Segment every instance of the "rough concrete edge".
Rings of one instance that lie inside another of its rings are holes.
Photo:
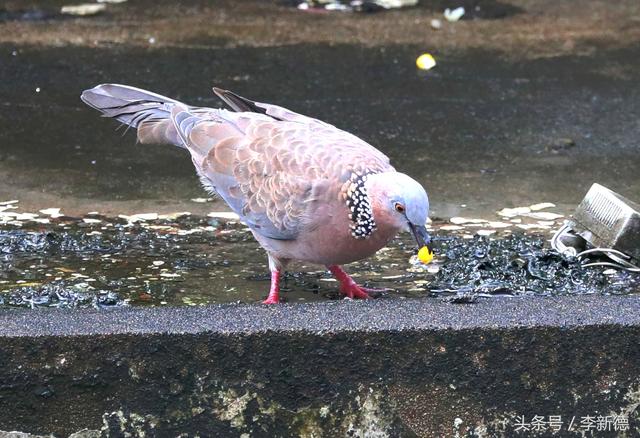
[[[481,328],[509,329],[546,326],[565,327],[609,325],[640,325],[640,296],[594,296],[497,298],[483,299],[474,304],[450,304],[437,299],[345,301],[269,306],[253,304],[232,304],[197,307],[141,308],[130,307],[106,310],[78,309],[0,310],[0,338],[51,336],[71,336],[125,334],[175,334],[213,332],[224,334],[249,334],[269,331],[323,333],[358,331],[363,332],[415,330],[459,330]]]

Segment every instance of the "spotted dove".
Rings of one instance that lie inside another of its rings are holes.
[[[358,285],[340,266],[370,256],[383,247],[400,231],[411,231],[420,247],[431,242],[425,226],[429,208],[428,197],[423,187],[407,175],[397,172],[383,153],[357,137],[322,121],[296,113],[279,106],[251,101],[226,90],[214,88],[214,92],[234,111],[191,106],[151,92],[125,85],[103,84],[83,92],[81,98],[86,104],[136,129],[139,143],[169,143],[188,150],[204,188],[218,194],[251,230],[256,239],[267,252],[271,274],[271,288],[265,304],[278,303],[280,274],[291,260],[325,265],[340,283],[341,292],[349,298],[368,298],[370,290]]]

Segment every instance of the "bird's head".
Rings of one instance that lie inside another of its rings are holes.
[[[405,174],[396,172],[386,172],[382,173],[369,175],[366,185],[367,191],[372,203],[374,218],[379,224],[383,221],[399,230],[411,231],[420,249],[425,246],[431,251],[431,240],[426,228],[426,224],[429,211],[429,202],[427,194],[421,184]]]

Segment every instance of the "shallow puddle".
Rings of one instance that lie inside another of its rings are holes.
[[[59,217],[25,213],[13,213],[11,209],[6,211],[0,234],[0,307],[106,307],[126,305],[196,305],[231,302],[258,302],[265,297],[269,287],[269,275],[265,255],[247,228],[239,222],[218,217],[207,217],[184,214],[163,215],[151,214],[111,218],[95,214],[83,218]],[[426,267],[415,260],[415,243],[407,236],[401,236],[371,258],[348,266],[348,270],[358,282],[367,286],[388,289],[377,294],[377,299],[397,299],[421,297],[441,297],[456,302],[472,302],[479,297],[502,296],[600,293],[605,294],[622,294],[639,292],[640,276],[599,268],[582,268],[577,260],[565,259],[550,249],[548,240],[556,222],[528,217],[492,221],[458,218],[432,223],[436,260]],[[282,284],[282,297],[285,302],[301,302],[340,299],[336,282],[322,267],[297,264],[286,275]]]

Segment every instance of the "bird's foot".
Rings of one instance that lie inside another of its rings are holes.
[[[367,293],[372,291],[366,288],[365,288],[358,285],[352,280],[351,284],[342,284],[340,288],[342,294],[351,299],[371,299],[371,296]]]
[[[340,291],[347,297],[353,299],[370,299],[368,292],[377,292],[373,289],[365,288],[358,285],[339,265],[331,265],[327,267],[329,270],[340,283]]]
[[[279,289],[280,277],[280,269],[271,271],[271,286],[270,291],[268,297],[261,303],[266,304],[279,304],[279,293],[280,287]]]
[[[279,302],[279,298],[278,296],[272,297],[274,296],[269,295],[269,297],[263,301],[262,300],[262,304],[278,304]]]

